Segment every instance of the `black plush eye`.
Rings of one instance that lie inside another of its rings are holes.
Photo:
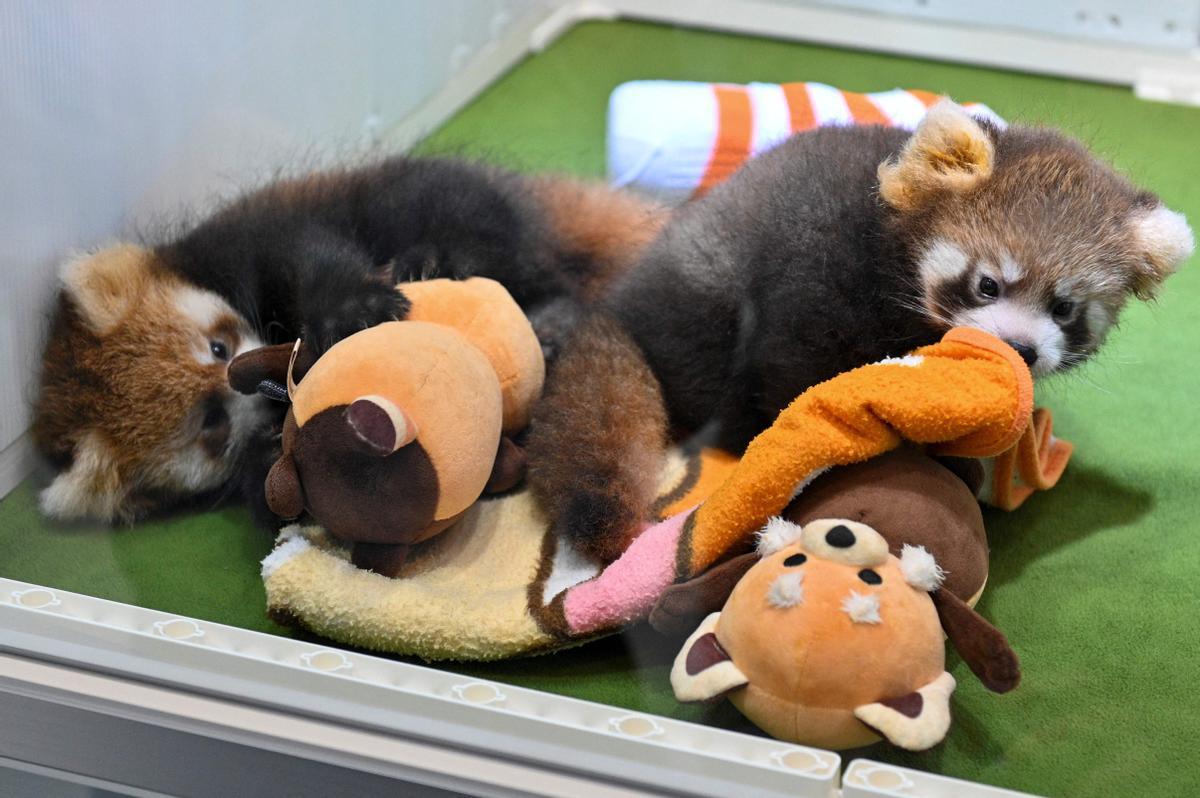
[[[882,583],[882,578],[877,572],[871,569],[863,569],[858,574],[860,580],[869,585],[878,585]]]
[[[214,403],[207,406],[202,422],[202,425],[205,430],[210,430],[219,426],[228,420],[228,415],[223,405],[219,403]]]
[[[805,554],[799,553],[787,557],[784,561],[784,565],[788,567],[793,567],[802,565],[806,562],[807,558]]]
[[[988,276],[981,276],[978,286],[978,290],[981,295],[987,298],[995,298],[999,296],[1000,289],[998,283],[992,278]]]
[[[227,361],[229,358],[228,347],[224,342],[217,340],[212,340],[210,343],[210,351],[215,358],[220,361]]]
[[[1052,306],[1051,311],[1054,317],[1058,319],[1064,319],[1070,316],[1075,309],[1075,303],[1068,299],[1056,300]]]

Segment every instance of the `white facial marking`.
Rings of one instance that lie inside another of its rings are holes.
[[[221,485],[232,476],[235,465],[254,432],[268,422],[270,417],[270,400],[263,396],[232,393],[224,397],[224,407],[229,417],[230,427],[228,441],[221,456],[214,458],[196,438],[198,430],[190,426],[181,432],[180,441],[175,448],[175,454],[165,463],[162,475],[155,481],[159,486],[179,491],[196,492],[210,490]]]
[[[197,337],[194,352],[195,359],[203,365],[212,365],[220,361],[211,350],[209,337],[214,326],[224,317],[231,317],[239,320],[240,339],[236,352],[229,352],[229,359],[242,352],[261,346],[261,342],[249,332],[249,326],[223,298],[213,292],[191,286],[184,286],[175,293],[174,302],[177,309],[184,318],[188,319],[201,334]],[[225,342],[227,346],[233,342]]]
[[[934,239],[918,260],[919,273],[924,285],[928,288],[938,283],[959,278],[969,267],[969,259],[966,253],[946,239]]]
[[[231,476],[235,464],[253,433],[269,420],[270,401],[260,396],[246,396],[226,390],[221,391],[223,404],[230,421],[229,438],[222,456],[214,458],[197,440],[198,427],[181,430],[174,454],[165,464],[163,472],[155,481],[165,487],[181,491],[195,492],[209,490],[219,486]],[[216,357],[211,348],[212,328],[224,319],[237,319],[238,334],[237,341],[222,341],[230,348],[226,360],[260,347],[264,344],[251,330],[249,324],[219,294],[192,286],[182,286],[174,294],[173,301],[178,312],[191,322],[197,332],[193,352],[196,361],[205,367],[225,362]]]
[[[235,313],[225,300],[213,292],[191,286],[180,288],[175,297],[175,304],[180,313],[191,320],[198,327],[206,329],[214,325],[221,315]]]
[[[71,467],[56,476],[53,482],[41,492],[39,498],[42,511],[49,517],[65,520],[93,517],[111,520],[118,515],[125,493],[120,489],[108,450],[95,433],[86,433],[76,446]]]
[[[218,487],[226,477],[226,462],[224,458],[215,461],[198,443],[182,448],[175,457],[168,461],[165,469],[168,486],[176,490],[194,492]]]
[[[850,618],[854,623],[865,623],[876,624],[881,623],[880,604],[878,596],[871,594],[860,594],[852,590],[842,603],[841,608]]]
[[[1095,335],[1102,337],[1111,326],[1114,320],[1112,311],[1105,303],[1097,301],[1085,302],[1084,308],[1089,330]]]
[[[992,334],[1003,340],[1031,346],[1037,351],[1037,360],[1030,370],[1038,377],[1053,372],[1062,362],[1065,346],[1065,335],[1046,309],[1034,309],[1008,298],[1002,298],[990,304],[957,313],[952,320],[956,325],[973,327]]]
[[[796,606],[803,602],[803,572],[795,572],[781,575],[772,583],[768,591],[767,600],[772,607],[783,609]]]
[[[905,579],[909,584],[921,590],[932,591],[940,587],[944,578],[944,571],[936,562],[935,558],[922,546],[913,546],[906,543],[901,550],[900,567]]]
[[[231,358],[245,352],[263,347],[263,343],[256,335],[245,333],[240,336],[238,348],[231,354]]]
[[[760,557],[765,557],[783,549],[801,538],[802,530],[800,526],[779,517],[771,517],[763,529],[757,533],[757,550]]]
[[[1019,282],[1024,277],[1024,270],[1010,255],[1006,254],[1001,258],[999,266],[1000,273],[1005,283],[1010,284]]]

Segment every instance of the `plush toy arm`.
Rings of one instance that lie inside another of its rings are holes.
[[[720,613],[712,613],[700,625],[684,644],[673,665],[670,677],[675,696],[680,702],[693,702],[714,700],[748,683],[748,679],[736,666],[717,641],[715,631]]]
[[[261,347],[239,355],[233,359],[228,368],[228,380],[231,387],[236,391],[243,394],[252,394],[260,392],[260,385],[267,381],[286,388],[288,373],[288,368],[295,343],[285,343],[272,346]],[[316,360],[312,349],[302,344],[292,369],[292,379],[298,383]]]
[[[516,444],[508,436],[502,436],[498,448],[496,458],[491,475],[485,487],[485,493],[500,493],[511,489],[520,483],[525,474],[527,463],[527,457],[524,449]]]
[[[691,628],[704,616],[721,609],[737,583],[759,559],[756,553],[751,552],[732,559],[715,566],[697,577],[668,587],[659,598],[652,609],[648,619],[651,626],[662,634],[680,634]]]
[[[968,666],[988,689],[998,693],[1008,692],[1017,686],[1020,680],[1019,660],[1004,635],[953,593],[944,589],[937,589],[930,594],[942,625],[950,641]]]
[[[272,512],[284,519],[294,519],[304,512],[304,497],[301,482],[296,470],[295,463],[291,457],[285,454],[271,468],[265,483],[266,501]]]

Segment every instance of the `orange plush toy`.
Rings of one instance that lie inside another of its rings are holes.
[[[987,542],[980,511],[972,492],[983,472],[974,461],[941,462],[906,446],[859,464],[837,468],[819,477],[760,532],[758,550],[727,561],[698,578],[667,589],[649,619],[665,631],[687,628],[690,619],[716,608],[692,634],[672,669],[672,683],[680,700],[705,700],[725,694],[745,715],[769,733],[782,739],[830,748],[855,747],[883,738],[910,751],[927,748],[943,739],[950,725],[949,700],[956,682],[945,670],[943,631],[974,673],[994,692],[1007,692],[1019,682],[1018,660],[1003,635],[969,607],[983,590],[988,570]]]
[[[464,281],[434,280],[400,286],[412,306],[407,320],[382,324],[343,339],[315,361],[299,344],[263,348],[238,357],[229,367],[232,387],[250,394],[266,382],[287,386],[292,404],[283,428],[283,454],[270,471],[266,487],[269,507],[283,518],[296,518],[306,511],[334,536],[354,543],[353,564],[389,575],[398,573],[410,546],[446,530],[485,492],[501,492],[515,486],[524,475],[524,454],[511,437],[525,427],[545,376],[541,348],[525,315],[503,287],[483,277]]]

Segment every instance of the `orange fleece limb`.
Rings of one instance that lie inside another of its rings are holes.
[[[1031,418],[1033,391],[1030,373],[1015,351],[995,337],[974,329],[956,328],[936,344],[919,349],[910,356],[861,367],[807,390],[781,413],[774,424],[755,439],[732,474],[695,513],[684,535],[677,562],[681,577],[699,574],[739,545],[745,545],[772,515],[779,515],[807,480],[827,467],[859,462],[897,447],[904,440],[925,444],[936,454],[977,457],[994,456],[1013,446],[1025,431]]]
[[[1050,489],[1058,482],[1072,454],[1073,446],[1068,442],[1054,437],[1052,433],[1052,418],[1049,409],[1039,408],[1034,411],[1032,420],[1016,444],[995,458],[990,493],[986,498],[988,504],[1007,511],[1016,510],[1034,492]]]

